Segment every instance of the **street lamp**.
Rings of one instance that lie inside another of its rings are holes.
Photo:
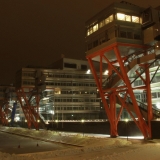
[[[56,124],[56,129],[57,127],[56,131],[57,133],[58,127],[58,120],[55,120]]]
[[[82,124],[83,135],[84,137],[84,119],[81,120]]]
[[[126,119],[125,122],[126,122],[126,126],[127,138],[127,142],[128,140],[128,121],[130,120]]]
[[[50,112],[52,115],[52,131],[53,129],[53,123],[54,113],[55,115],[54,111],[54,107],[53,105],[53,110],[50,111]]]

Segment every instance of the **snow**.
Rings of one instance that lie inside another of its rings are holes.
[[[0,152],[0,160],[53,160],[51,159],[58,160],[143,160],[141,159],[150,160],[160,160],[160,140],[151,140],[149,141],[139,140],[128,139],[130,140],[119,138],[110,138],[102,136],[93,135],[89,135],[85,134],[84,136],[81,134],[77,134],[61,132],[56,132],[41,130],[40,131],[24,129],[20,128],[16,128],[0,127],[0,130],[4,132],[8,132],[21,135],[43,140],[54,141],[60,143],[64,143],[76,146],[71,148],[59,150],[44,152],[34,153],[22,154],[20,155],[4,153]]]

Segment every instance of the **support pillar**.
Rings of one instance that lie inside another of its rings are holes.
[[[118,46],[116,46],[115,45],[114,50],[116,56],[121,69],[122,74],[124,79],[124,83],[125,83],[128,89],[128,92],[132,101],[134,108],[138,118],[139,124],[138,122],[139,126],[139,127],[141,131],[145,138],[148,138],[148,127],[142,116],[136,100],[135,96],[133,92],[133,90],[131,86],[130,81],[126,72],[123,61],[121,57],[121,55],[119,51]]]
[[[111,120],[110,124],[111,128],[110,129],[111,137],[117,137],[118,136],[117,127],[116,112],[116,103],[115,94],[111,94],[109,98],[110,104],[110,108]]]
[[[146,91],[147,97],[148,111],[148,119],[149,133],[149,137],[151,140],[152,136],[151,127],[151,122],[153,118],[152,105],[152,97],[150,85],[150,78],[149,69],[146,65],[146,69],[147,68],[145,72],[146,76]]]

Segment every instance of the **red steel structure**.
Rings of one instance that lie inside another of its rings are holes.
[[[2,125],[8,125],[7,113],[9,112],[5,111],[7,112],[3,111],[3,110],[1,106],[0,107],[0,120]]]
[[[152,102],[150,83],[150,79],[149,68],[151,63],[155,62],[158,57],[153,53],[148,55],[148,49],[146,46],[135,44],[130,44],[116,42],[103,48],[97,51],[87,55],[87,57],[90,67],[98,88],[100,96],[104,106],[108,119],[110,123],[110,133],[111,137],[117,137],[118,135],[117,126],[124,107],[128,112],[144,136],[144,138],[148,139],[152,138],[151,127],[151,120],[153,119]],[[146,92],[147,100],[147,112],[145,113],[141,110],[140,105],[137,101],[134,94],[134,90],[138,90],[142,90]],[[135,56],[136,54],[129,55],[125,55],[122,53],[120,48],[125,48],[123,47],[128,47],[138,51],[141,56],[139,59],[134,57],[136,68],[134,65],[134,61],[129,62],[129,58]],[[145,85],[138,87],[133,87],[132,84],[133,82],[128,75],[128,71],[134,68],[134,72],[137,78],[141,78]],[[108,72],[108,76],[106,84],[111,84],[107,87],[104,87],[104,83],[103,74],[104,71],[103,64],[106,63]],[[100,70],[97,72],[93,62],[97,57],[99,60]],[[122,82],[121,85],[113,85],[116,78],[113,75],[117,74],[118,80]],[[119,114],[116,114],[116,105],[118,102],[120,105],[120,109]],[[127,71],[126,62],[130,64],[129,69]],[[115,57],[114,61],[109,58],[111,57]],[[146,75],[142,77],[142,74]],[[130,101],[127,100],[130,99]]]
[[[39,94],[35,93],[34,95],[33,92],[33,88],[29,88],[21,87],[22,88],[17,88],[16,92],[17,94],[18,101],[20,102],[21,106],[22,109],[26,119],[29,130],[33,125],[34,128],[38,130],[39,128],[40,117],[39,116],[39,103],[40,99]],[[32,104],[30,101],[32,96],[34,96],[34,97],[36,101],[35,102],[37,103]]]
[[[160,117],[159,111],[152,107],[152,100],[150,84],[159,68],[159,66],[150,80],[150,76],[149,69],[153,63],[159,59],[159,51],[160,31],[159,33],[160,22],[159,15],[160,11],[151,7],[145,9],[125,1],[119,2],[115,2],[107,7],[103,10],[95,15],[86,22],[86,35],[85,39],[86,43],[86,53],[88,61],[97,85],[99,94],[107,115],[110,125],[110,133],[112,137],[118,136],[117,126],[124,108],[130,115],[146,139],[152,138],[151,127],[151,121],[156,117]],[[135,93],[143,93],[146,97],[146,101],[145,105],[143,102],[136,99]],[[138,87],[133,83],[138,79],[144,83]],[[99,62],[99,69],[98,72],[94,61]],[[108,75],[107,77],[103,74],[105,70],[108,70]],[[117,115],[116,107],[120,108]]]
[[[10,107],[7,99],[8,98],[5,98],[1,100],[0,109],[0,121],[2,125],[6,125],[5,126],[9,124],[10,119],[11,115],[11,105]]]
[[[26,120],[29,129],[33,126],[37,131],[39,128],[40,122],[43,123],[45,123],[41,117],[40,113],[39,112],[40,98],[42,97],[42,93],[46,88],[45,82],[46,76],[40,71],[42,70],[36,70],[33,77],[32,77],[35,82],[35,86],[34,84],[33,87],[22,85],[21,83],[17,83],[16,88],[16,90],[17,98],[20,104],[23,111],[25,118],[25,122]],[[17,82],[21,82],[21,78],[20,80],[18,79],[19,81]]]

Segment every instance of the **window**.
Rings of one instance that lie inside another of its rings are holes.
[[[135,81],[134,84],[134,86],[138,86],[138,81]]]
[[[76,64],[64,63],[64,67],[69,68],[77,68],[77,65]]]
[[[134,39],[140,40],[141,38],[140,34],[136,33],[134,33]]]
[[[140,18],[138,16],[134,16],[126,15],[122,13],[117,13],[117,20],[119,20],[131,22],[131,21],[135,23],[140,23]]]
[[[98,45],[98,40],[95,40],[93,43],[93,47],[99,46]]]
[[[127,38],[132,39],[133,39],[133,37],[132,32],[127,32]]]
[[[90,34],[90,30],[88,28],[87,32],[87,36],[91,35]]]
[[[105,24],[107,24],[113,21],[113,15],[110,16],[105,19]]]
[[[23,81],[23,84],[27,84],[27,81]]]
[[[105,42],[106,40],[106,38],[105,37],[101,37],[99,40],[99,44],[101,44]]]
[[[126,35],[126,32],[124,31],[120,31],[120,37],[124,38],[128,37]]]
[[[125,15],[125,20],[131,22],[131,16],[129,15]]]
[[[155,91],[153,94],[152,92],[152,98],[157,98],[157,95]]]
[[[104,20],[103,19],[100,23],[99,21],[99,28],[103,27],[105,24]]]
[[[105,20],[105,24],[108,24],[110,22],[109,18],[106,18]]]
[[[92,27],[91,27],[87,30],[87,34],[88,36],[93,33]]]
[[[113,20],[113,15],[112,15],[110,16],[109,17],[111,23]]]
[[[146,23],[150,21],[151,19],[151,9],[150,8],[146,10],[141,14],[143,14],[142,17],[142,23]]]
[[[87,70],[87,65],[81,65],[81,69],[83,70]]]
[[[98,23],[87,29],[87,36],[91,35],[92,33],[97,31],[98,29],[103,27],[104,25],[109,23],[113,21],[113,15],[110,15],[110,16],[103,20],[102,20]]]
[[[93,26],[93,32],[97,31],[98,29],[98,24],[97,24]]]
[[[117,20],[124,20],[125,22],[125,14],[119,13],[117,13]]]
[[[92,43],[91,43],[89,44],[88,45],[88,50],[92,49]]]
[[[140,22],[140,18],[136,16],[132,16],[132,22],[139,23]]]

